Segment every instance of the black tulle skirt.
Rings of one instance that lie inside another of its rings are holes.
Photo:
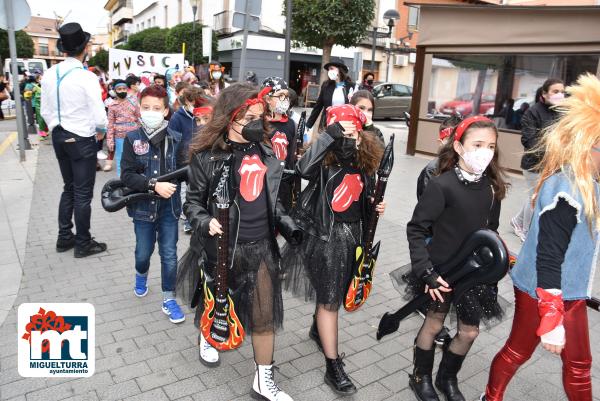
[[[430,311],[448,313],[451,307],[455,308],[457,318],[465,324],[477,326],[481,323],[489,327],[501,322],[504,315],[504,308],[502,305],[506,306],[508,303],[499,297],[497,285],[477,285],[464,293],[458,300],[453,299],[451,294],[450,302],[444,302],[434,301],[430,298],[428,302],[420,311]],[[404,299],[408,301],[424,293],[425,283],[419,278],[413,274],[411,264],[407,264],[391,272],[390,276],[396,289],[403,295]]]
[[[228,273],[228,281],[237,313],[246,333],[266,333],[276,331],[282,327],[283,317],[283,305],[279,261],[272,243],[269,238],[249,243],[237,243],[232,268]],[[214,267],[204,265],[205,257],[191,248],[183,255],[178,264],[177,287],[177,295],[181,300],[189,305],[198,285],[202,285],[203,280],[212,280],[214,273]],[[201,290],[194,322],[197,327],[204,308]]]
[[[284,288],[298,297],[302,297],[306,300],[316,300],[317,304],[324,306],[327,310],[336,311],[343,304],[352,272],[352,257],[356,245],[361,241],[361,222],[348,223],[334,222],[329,242],[324,241],[314,236],[305,234],[302,244],[297,246],[285,245],[282,257],[282,265],[285,272]]]

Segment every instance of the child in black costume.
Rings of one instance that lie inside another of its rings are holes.
[[[293,211],[294,220],[305,233],[302,246],[284,249],[283,264],[287,270],[286,289],[290,289],[297,295],[316,299],[316,312],[309,335],[323,351],[326,361],[325,381],[338,394],[346,395],[356,393],[356,388],[344,371],[342,359],[338,353],[338,309],[343,303],[352,272],[352,255],[363,234],[364,224],[371,209],[370,198],[374,189],[374,176],[383,153],[383,145],[374,135],[363,133],[362,128],[367,119],[357,106],[349,105],[329,107],[327,114],[327,131],[319,134],[296,165],[296,172],[309,181]],[[382,214],[385,208],[385,201],[376,206],[376,212]]]
[[[432,299],[428,307],[428,313],[415,341],[413,373],[408,383],[419,401],[440,401],[431,381],[435,350],[434,339],[441,329],[451,304],[455,306],[458,318],[457,333],[445,350],[435,382],[436,386],[445,396],[447,401],[465,401],[457,385],[457,375],[470,348],[478,334],[480,321],[501,317],[502,311],[497,300],[497,286],[480,285],[468,290],[458,301],[453,301],[451,288],[436,272],[434,267],[450,259],[458,250],[463,241],[476,230],[486,228],[497,230],[499,222],[500,204],[506,193],[506,187],[498,161],[496,145],[498,134],[493,122],[485,117],[476,116],[466,119],[454,128],[448,144],[441,150],[439,158],[439,175],[432,178],[421,197],[407,226],[407,236],[410,250],[412,273],[393,272],[392,277],[404,281],[409,299],[428,291]]]

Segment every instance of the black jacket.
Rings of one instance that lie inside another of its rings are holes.
[[[535,167],[541,160],[544,154],[540,152],[534,154],[526,153],[537,145],[542,136],[542,130],[552,124],[558,117],[558,113],[542,102],[538,102],[528,109],[523,115],[521,120],[522,132],[521,141],[526,152],[522,157],[521,164],[521,168],[525,170],[534,170]]]
[[[330,80],[326,80],[322,85],[319,94],[318,98],[306,123],[306,127],[310,129],[313,127],[318,117],[322,110],[326,110],[328,107],[332,106],[332,100],[333,94],[336,88],[336,83]],[[354,88],[355,84],[349,80],[346,80],[344,88],[344,95],[345,103],[349,103],[348,95],[351,88]]]
[[[418,178],[417,183],[417,200],[419,200],[424,192],[426,187],[433,176],[438,167],[439,160],[438,156],[429,162],[422,170]]]
[[[323,166],[323,160],[327,153],[335,146],[336,142],[331,136],[324,132],[319,134],[317,139],[306,151],[296,165],[296,173],[309,182],[305,189],[303,190],[292,214],[298,227],[307,233],[328,242],[334,221],[334,213],[331,207],[334,189],[330,184],[332,180],[343,168],[339,165]],[[362,173],[362,181],[365,186],[361,194],[361,203],[363,207],[362,216],[364,222],[369,214],[369,198],[373,195],[374,185],[374,177]]]
[[[215,237],[209,235],[209,222],[218,215],[218,210],[213,200],[213,196],[225,165],[235,166],[233,153],[218,149],[202,151],[194,155],[190,160],[186,202],[183,207],[185,215],[192,226],[194,234],[190,242],[190,246],[194,252],[200,255],[205,252],[210,265],[216,262],[216,244]],[[267,168],[265,179],[265,188],[268,195],[269,223],[271,238],[274,247],[278,253],[279,249],[275,239],[277,230],[289,242],[296,243],[300,241],[301,232],[290,217],[283,210],[277,196],[284,166],[275,156],[269,145],[259,144],[263,162]],[[239,226],[239,206],[237,198],[237,191],[234,174],[230,174],[230,187],[235,197],[233,203],[229,209],[230,261],[233,261]]]

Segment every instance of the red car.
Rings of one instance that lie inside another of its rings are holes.
[[[468,93],[460,96],[455,99],[442,104],[439,110],[442,114],[451,115],[455,113],[459,113],[462,115],[468,115],[472,113],[473,103],[473,93]],[[489,109],[494,107],[495,103],[495,94],[483,94],[482,97],[479,109],[479,114],[485,114]]]

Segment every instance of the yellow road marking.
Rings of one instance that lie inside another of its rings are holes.
[[[12,132],[0,145],[0,155],[4,153],[4,152],[17,137],[17,133],[16,132]]]

